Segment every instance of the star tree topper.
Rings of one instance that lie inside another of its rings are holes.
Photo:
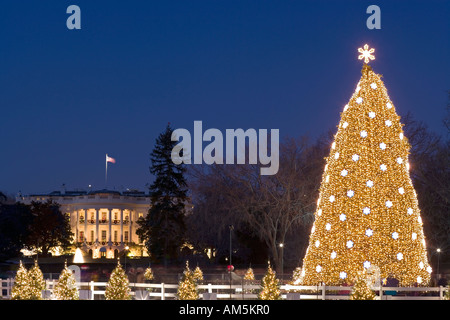
[[[369,47],[366,43],[363,48],[358,48],[358,52],[362,54],[358,56],[359,61],[360,60],[364,59],[364,62],[367,64],[370,60],[374,60],[375,58],[375,56],[371,54],[374,53],[375,49],[373,48],[369,49]]]

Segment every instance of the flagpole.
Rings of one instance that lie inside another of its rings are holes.
[[[107,162],[108,157],[106,153],[105,162],[105,189],[107,189],[107,175],[108,161]]]

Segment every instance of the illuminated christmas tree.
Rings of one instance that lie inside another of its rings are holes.
[[[197,283],[204,280],[203,273],[201,269],[197,266],[194,271],[193,274],[194,279]]]
[[[37,260],[35,260],[35,264],[34,265],[28,272],[29,285],[31,292],[31,300],[41,300],[42,298],[42,290],[45,290],[45,282],[43,278],[43,274],[38,265]]]
[[[199,298],[196,281],[194,276],[194,272],[190,270],[188,262],[186,262],[186,267],[183,273],[183,275],[182,279],[179,283],[177,291],[177,296],[178,300],[198,300]]]
[[[291,283],[293,285],[297,285],[301,282],[302,276],[301,278],[302,272],[302,268],[298,267],[294,269],[292,278]]]
[[[72,271],[67,268],[67,264],[66,262],[64,268],[61,273],[57,284],[54,289],[53,293],[54,297],[58,300],[79,300],[79,295],[78,289],[76,286],[76,281]]]
[[[119,260],[116,267],[112,272],[107,284],[105,292],[105,296],[106,300],[127,300],[131,299],[130,293],[129,282],[128,278],[125,273],[121,266]]]
[[[249,267],[244,276],[244,280],[248,280],[251,281],[255,280],[254,272],[252,268],[250,267]]]
[[[358,273],[372,266],[379,267],[382,279],[392,275],[403,285],[424,284],[430,280],[431,268],[428,263],[425,240],[417,197],[410,178],[408,158],[410,146],[403,132],[399,117],[385,87],[380,75],[375,74],[367,63],[375,57],[371,54],[375,51],[366,45],[358,50],[361,54],[358,59],[364,59],[361,78],[356,86],[356,90],[343,110],[337,132],[334,138],[324,171],[313,225],[302,269],[302,283],[311,285],[323,282],[327,284],[354,283]]]
[[[151,267],[149,267],[145,270],[144,274],[144,278],[147,280],[152,280],[154,279],[154,275],[152,270]]]
[[[361,273],[357,278],[350,295],[350,300],[374,300],[376,296],[375,293],[370,287],[367,282],[366,274],[365,273]]]
[[[272,269],[270,265],[269,265],[266,273],[262,280],[261,285],[262,288],[258,296],[258,299],[263,300],[280,300],[281,298],[280,284],[278,279],[276,278],[276,274]]]
[[[23,265],[21,260],[20,262],[19,269],[17,270],[15,279],[14,284],[11,291],[11,296],[12,300],[30,300],[31,298],[31,293],[28,272],[24,266]]]

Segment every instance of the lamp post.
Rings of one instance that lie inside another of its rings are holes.
[[[284,257],[283,253],[284,245],[283,243],[280,243],[279,246],[281,249],[281,282],[283,282],[284,269],[283,264]]]
[[[439,277],[440,261],[440,254],[441,250],[439,247],[436,251],[438,256],[438,260],[437,275],[437,281],[439,281]]]
[[[126,272],[126,260],[129,248],[129,246],[125,246],[124,255],[124,262],[125,274]]]
[[[234,226],[233,225],[229,225],[230,235],[230,243],[229,260],[229,268],[230,286],[230,299],[231,301],[232,287],[232,273],[231,275],[232,269],[232,232],[234,228]]]

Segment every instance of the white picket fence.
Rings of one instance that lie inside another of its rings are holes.
[[[348,300],[352,287],[348,286],[328,286],[324,285],[312,286],[303,286],[281,285],[282,299],[293,300]],[[444,300],[445,293],[448,287],[382,287],[381,292],[379,287],[374,288],[378,300]],[[243,300],[253,300],[257,299],[257,293],[260,289],[260,285],[230,285],[202,284],[198,286],[200,294],[200,298],[206,300],[226,299]],[[159,283],[155,284],[149,283],[130,283],[131,294],[135,300],[147,300],[151,299],[162,300],[171,300],[176,299],[178,284],[171,284]],[[105,289],[108,282],[77,282],[76,284],[79,290],[81,300],[100,300],[104,299]],[[0,299],[11,299],[11,290],[14,283],[14,278],[0,279],[1,288]],[[58,280],[46,280],[46,288],[43,292],[44,299],[52,299],[52,291]],[[395,292],[394,296],[391,292]]]

